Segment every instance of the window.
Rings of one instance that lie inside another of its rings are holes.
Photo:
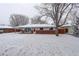
[[[43,28],[40,28],[40,30],[43,30]]]
[[[53,30],[53,28],[48,29],[51,30]]]

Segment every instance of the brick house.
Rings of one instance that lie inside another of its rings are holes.
[[[44,24],[29,24],[22,26],[20,26],[16,27],[22,30],[27,33],[30,32],[30,33],[41,34],[55,34],[55,26],[54,25]],[[67,26],[64,26],[58,29],[58,30],[60,34],[63,34],[68,33],[69,29],[68,30]]]

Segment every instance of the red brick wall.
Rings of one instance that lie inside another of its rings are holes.
[[[60,28],[59,31],[60,34],[63,34],[68,32],[68,29],[66,28]]]
[[[37,34],[55,34],[55,30],[46,30],[42,29],[44,30],[34,30],[31,32],[35,33],[34,32]],[[23,30],[18,29],[4,29],[4,32],[8,33],[11,32],[16,32],[14,31],[19,32]],[[68,29],[66,28],[61,28],[58,30],[60,34],[64,34],[68,32]]]
[[[4,32],[8,33],[9,32],[18,32],[22,30],[17,29],[4,29]]]
[[[56,31],[50,30],[36,30],[36,34],[54,34],[55,32]]]
[[[55,34],[55,30],[35,30],[36,34]],[[64,34],[68,32],[68,29],[63,28],[60,28],[59,30],[58,28],[59,34]]]

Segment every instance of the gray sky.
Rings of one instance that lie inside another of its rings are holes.
[[[9,18],[11,14],[21,14],[31,17],[39,13],[38,12],[34,7],[34,6],[38,4],[30,3],[26,3],[28,4],[0,4],[0,24],[9,24]]]

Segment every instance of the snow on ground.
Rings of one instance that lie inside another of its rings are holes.
[[[5,34],[0,34],[0,55],[3,56],[26,56],[24,55],[29,56],[27,55],[32,56],[52,56],[56,55],[61,56],[61,55],[68,56],[72,55],[70,56],[74,55],[72,56],[78,55],[79,57],[79,38],[69,35],[65,34],[61,35],[58,37],[54,36],[56,35],[42,34],[25,34],[11,33],[3,33]]]

